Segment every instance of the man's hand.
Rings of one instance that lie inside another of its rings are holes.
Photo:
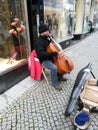
[[[58,52],[52,52],[51,55],[53,56],[57,56],[58,54]]]

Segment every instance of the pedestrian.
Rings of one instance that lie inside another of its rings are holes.
[[[52,22],[53,26],[53,30],[54,28],[57,32],[58,26],[58,20],[55,13],[53,13],[53,15],[52,19],[53,23]]]
[[[89,20],[88,23],[89,27],[89,31],[91,34],[93,30],[92,25],[92,21]]]
[[[52,86],[56,89],[60,91],[62,88],[59,83],[59,80],[64,81],[66,81],[66,78],[63,77],[63,75],[58,74],[57,70],[57,66],[54,64],[53,57],[57,56],[58,54],[58,52],[47,52],[47,48],[51,41],[48,37],[50,33],[49,30],[48,26],[45,24],[41,24],[39,27],[39,34],[40,34],[38,38],[37,37],[37,41],[35,47],[36,52],[38,57],[40,61],[43,66],[50,70],[50,71]]]
[[[48,26],[50,31],[52,30],[52,19],[50,15],[47,15],[46,18],[46,22]]]

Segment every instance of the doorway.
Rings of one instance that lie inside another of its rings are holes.
[[[37,36],[38,38],[39,32],[39,24],[44,22],[44,19],[43,15],[44,17],[43,10],[43,0],[35,0],[37,1],[32,0],[32,18],[33,32],[33,42],[35,47]]]

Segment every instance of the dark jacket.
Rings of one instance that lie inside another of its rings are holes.
[[[51,41],[46,37],[39,36],[36,43],[35,48],[37,55],[41,63],[46,60],[52,60],[53,62],[53,55],[52,54],[54,53],[50,52],[47,52],[47,48],[49,44]]]

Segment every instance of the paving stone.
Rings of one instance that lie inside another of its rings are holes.
[[[66,82],[61,82],[62,87],[63,85],[63,89],[61,92],[57,91],[50,86],[47,86],[47,85],[43,79],[40,83],[40,86],[37,86],[35,91],[31,88],[23,95],[17,100],[13,103],[6,109],[4,110],[0,116],[0,128],[2,128],[2,130],[25,130],[66,130],[64,129],[69,130],[73,129],[73,125],[69,117],[65,118],[64,114],[66,106],[67,106],[68,100],[73,87],[74,81],[70,80],[69,80]],[[92,113],[91,116],[91,123],[89,127],[89,130],[97,130],[98,128],[97,119],[98,121],[98,115]],[[73,118],[73,117],[74,116],[70,117]],[[43,84],[44,82],[44,86]]]
[[[39,130],[38,126],[37,128],[36,126],[34,130]],[[31,128],[31,130],[32,130],[32,129]]]

